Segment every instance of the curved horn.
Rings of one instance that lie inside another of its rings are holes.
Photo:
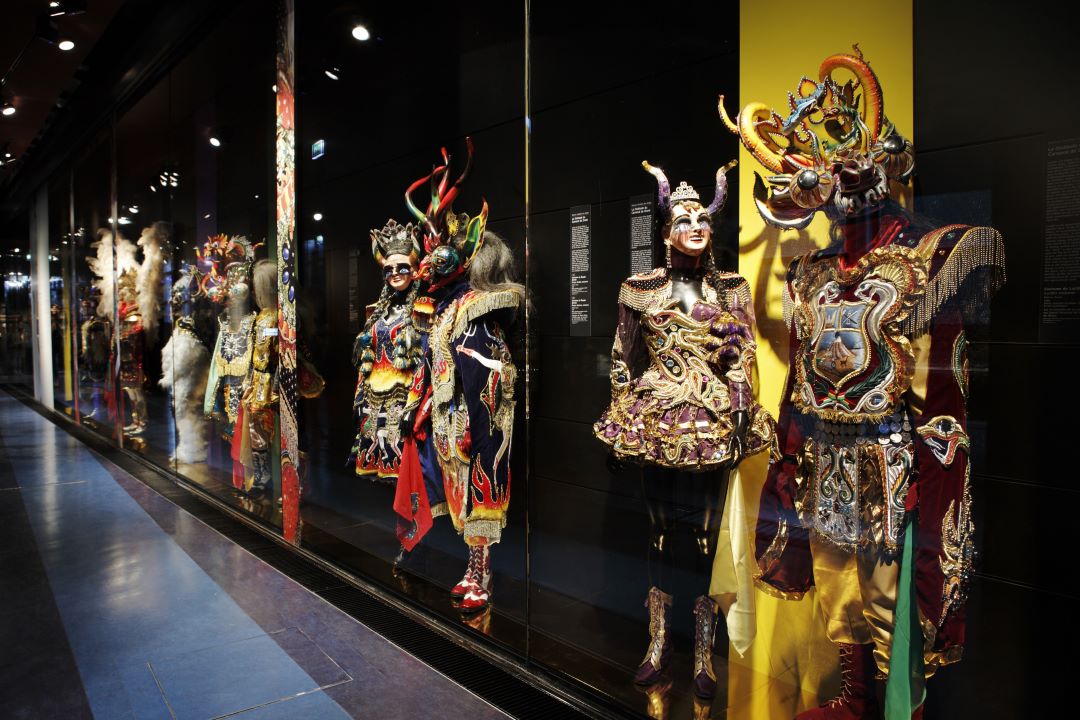
[[[871,142],[878,138],[883,125],[883,94],[878,79],[868,63],[859,56],[848,54],[838,54],[827,57],[822,63],[819,70],[819,80],[830,79],[835,83],[831,76],[836,69],[844,68],[854,74],[860,85],[863,96],[863,105],[862,114]]]
[[[424,221],[427,215],[418,209],[412,199],[411,194],[413,192],[422,185],[430,180],[437,172],[444,168],[436,168],[432,173],[419,179],[409,186],[405,193],[405,201],[408,209],[418,221]]]
[[[659,195],[658,202],[660,207],[666,212],[670,206],[670,184],[662,169],[653,166],[647,161],[642,161],[642,167],[648,172],[653,175],[657,182],[659,187]]]
[[[717,170],[716,177],[716,191],[712,203],[708,206],[707,211],[711,215],[719,211],[724,205],[726,201],[728,186],[726,177],[726,173],[737,165],[737,160],[733,160]]]
[[[745,148],[764,166],[775,173],[784,173],[784,157],[774,143],[763,136],[757,129],[757,123],[772,119],[773,111],[762,103],[757,102],[746,105],[737,116],[737,124],[731,122],[724,109],[722,95],[718,108],[725,125],[738,135]]]

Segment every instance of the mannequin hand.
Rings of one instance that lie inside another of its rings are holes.
[[[749,427],[749,420],[747,411],[743,410],[735,411],[731,414],[733,425],[731,443],[731,458],[729,462],[729,467],[733,468],[737,466],[744,456],[746,444],[746,438]]]
[[[609,472],[616,475],[626,469],[626,463],[617,457],[614,452],[609,452],[606,458],[605,464]]]

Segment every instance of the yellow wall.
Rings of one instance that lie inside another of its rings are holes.
[[[788,0],[741,0],[740,5],[740,94],[725,92],[727,108],[732,117],[746,103],[760,100],[786,115],[787,97],[803,74],[816,80],[819,63],[829,54],[848,52],[856,41],[879,78],[884,91],[885,113],[903,135],[913,140],[913,95],[912,0],[865,2],[850,6],[844,14],[826,15],[823,6]],[[757,609],[757,638],[744,659],[729,650],[729,718],[786,718],[833,695],[838,688],[837,651],[823,636],[823,627],[813,591],[799,602],[777,600],[758,591],[755,598]],[[773,413],[777,412],[787,369],[787,331],[781,313],[782,280],[790,260],[826,242],[827,222],[820,216],[807,230],[782,232],[766,227],[757,212],[752,195],[755,172],[763,169],[744,148],[739,156],[740,270],[754,291],[758,338],[758,398]],[[755,520],[757,501],[767,468],[763,457],[757,455],[742,466],[744,493]]]

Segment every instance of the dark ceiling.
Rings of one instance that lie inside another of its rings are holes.
[[[10,116],[0,115],[0,161],[5,160],[4,154],[9,151],[13,157],[0,168],[0,179],[12,172],[27,149],[49,124],[52,115],[78,85],[83,69],[80,65],[97,42],[124,0],[88,0],[79,4],[86,8],[84,12],[52,18],[59,36],[74,41],[75,48],[66,52],[38,35],[39,18],[52,12],[49,0],[5,0],[0,18],[0,76],[8,75],[3,90],[5,100],[11,100],[17,112]]]

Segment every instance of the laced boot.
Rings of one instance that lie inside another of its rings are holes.
[[[651,587],[648,593],[645,606],[649,611],[649,628],[650,640],[647,652],[634,677],[634,683],[641,685],[652,685],[658,682],[670,663],[672,652],[672,647],[670,633],[672,597],[656,587]]]
[[[839,644],[841,671],[841,689],[839,695],[821,706],[796,715],[796,720],[877,720],[882,716],[875,689],[875,678],[877,667],[873,657],[873,644],[860,645]]]
[[[459,600],[463,598],[471,586],[475,584],[475,573],[477,557],[473,546],[469,546],[467,565],[465,573],[463,577],[450,591],[450,597],[454,600]]]
[[[460,603],[460,610],[464,612],[478,612],[488,607],[490,599],[492,575],[491,577],[490,546],[483,545],[481,546],[470,546],[470,561],[473,566],[473,583],[468,587]]]
[[[694,663],[693,690],[696,697],[710,699],[715,696],[717,680],[713,665],[713,649],[717,617],[716,606],[713,600],[706,596],[699,596],[695,602],[694,610],[695,622]]]

